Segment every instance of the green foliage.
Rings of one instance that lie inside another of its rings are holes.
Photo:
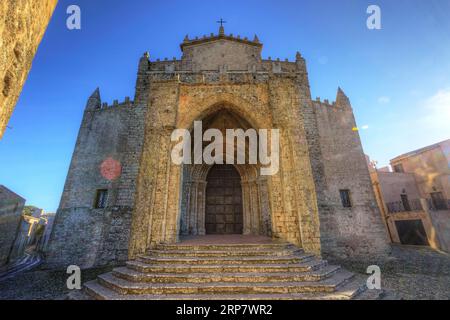
[[[45,229],[45,225],[38,225],[35,232],[36,236],[36,238],[39,238],[43,234]]]
[[[30,216],[32,215],[32,212],[35,207],[33,206],[31,206],[27,205],[29,206],[24,206],[22,213],[25,215]]]

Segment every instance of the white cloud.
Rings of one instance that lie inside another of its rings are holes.
[[[360,128],[364,130],[365,130],[369,129],[369,125],[364,125]]]
[[[378,103],[382,104],[386,104],[390,103],[390,97],[384,96],[382,96],[378,98]]]
[[[425,113],[423,120],[427,126],[436,129],[443,129],[450,130],[450,88],[446,89],[439,90],[436,94],[425,100],[423,106]]]

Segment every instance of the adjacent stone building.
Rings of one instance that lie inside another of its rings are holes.
[[[22,212],[26,200],[4,186],[0,184],[0,266],[1,266],[9,262],[18,230],[20,225]]]
[[[54,220],[56,215],[57,214],[53,213],[44,212],[41,216],[41,220],[43,220],[45,225],[45,228],[41,238],[40,237],[38,245],[37,247],[37,251],[41,252],[45,251],[46,248],[48,244],[53,226]]]
[[[1,139],[9,119],[13,111],[32,64],[33,59],[39,44],[43,36],[58,0],[6,0],[0,2],[0,139]]]
[[[450,191],[450,139],[399,156],[391,160],[391,165],[394,170],[393,172],[386,168],[377,169],[369,165],[370,174],[377,200],[387,229],[389,233],[391,242],[412,245],[428,245],[434,248],[450,252],[450,203],[449,199]]]
[[[207,234],[228,234],[261,235],[290,242],[309,252],[339,259],[360,259],[374,261],[388,253],[388,240],[376,202],[350,102],[342,90],[338,88],[335,102],[312,100],[305,59],[298,52],[293,62],[261,58],[262,44],[256,36],[252,40],[226,34],[221,26],[219,33],[192,39],[187,36],[180,46],[182,53],[181,59],[153,60],[147,52],[139,60],[134,100],[127,98],[122,102],[114,101],[112,106],[102,102],[98,88],[88,99],[47,252],[46,262],[49,267],[65,267],[70,264],[86,267],[122,262],[133,258],[160,243],[175,243],[183,236],[201,236]],[[193,129],[194,121],[201,121],[204,129],[280,129],[279,171],[274,175],[264,176],[260,174],[261,163],[229,165],[222,164],[208,165],[204,163],[179,165],[172,162],[170,153],[177,141],[170,141],[174,129]]]
[[[22,213],[20,224],[18,229],[13,247],[10,254],[9,263],[22,258],[23,258],[27,249],[31,249],[35,252],[42,252],[47,242],[45,235],[51,231],[51,225],[49,225],[49,220],[54,218],[54,214],[47,214],[42,209],[32,206],[25,206]]]
[[[447,199],[450,199],[450,139],[412,151],[394,158],[390,162],[392,168],[394,172],[404,172],[414,174],[421,197],[429,200],[431,206],[437,209],[447,209],[450,204]]]

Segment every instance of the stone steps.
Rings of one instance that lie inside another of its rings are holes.
[[[232,264],[242,265],[247,264],[291,264],[298,263],[303,260],[314,257],[310,254],[303,254],[305,255],[273,256],[245,256],[237,258],[235,257],[185,257],[181,258],[175,257],[157,257],[145,255],[138,255],[137,260],[140,261],[151,264],[186,264],[191,265]]]
[[[127,267],[141,272],[168,273],[187,273],[191,272],[195,273],[202,272],[212,273],[229,272],[305,272],[318,269],[327,265],[326,261],[312,258],[314,259],[303,260],[303,262],[294,264],[258,264],[240,265],[236,264],[232,265],[215,264],[207,265],[193,265],[179,264],[155,265],[146,263],[139,261],[129,261],[126,263]]]
[[[341,268],[337,266],[328,266],[317,271],[313,271],[300,273],[292,272],[274,272],[258,273],[254,272],[208,273],[150,273],[137,271],[129,268],[123,267],[114,269],[113,273],[116,277],[131,281],[138,282],[167,283],[200,283],[223,282],[290,282],[313,281],[318,281],[330,276]]]
[[[112,272],[101,275],[95,280],[84,284],[84,293],[87,298],[121,300],[151,299],[156,300],[238,300],[247,299],[251,300],[294,299],[351,299],[364,290],[363,281],[354,279],[354,274],[335,266],[328,265],[326,261],[286,243],[271,243],[273,244],[181,245],[160,245],[144,254],[138,256],[136,260],[128,261],[124,267],[115,268]]]
[[[204,294],[249,294],[270,293],[283,294],[313,292],[334,292],[336,288],[352,278],[353,274],[346,271],[340,271],[328,279],[320,281],[316,281],[264,283],[242,282],[226,283],[222,282],[212,283],[158,283],[136,282],[130,281],[116,277],[112,272],[101,275],[98,278],[99,283],[121,294]]]
[[[85,294],[81,296],[77,291],[77,297],[72,297],[77,300],[86,299],[90,299],[94,298],[100,300],[347,300],[352,299],[364,292],[365,288],[361,286],[361,282],[353,280],[341,286],[335,292],[315,292],[293,293],[286,294],[272,293],[244,294],[156,294],[130,294],[124,295],[102,285],[96,280],[85,283]]]
[[[181,250],[190,251],[208,251],[223,250],[227,251],[244,250],[252,251],[259,250],[267,250],[269,249],[276,250],[293,248],[298,249],[295,246],[288,243],[283,242],[281,243],[255,244],[204,244],[198,245],[194,244],[190,245],[176,244],[160,244],[156,246],[156,249],[161,250],[168,251],[172,250],[177,251]]]
[[[277,250],[273,249],[261,250],[234,250],[230,251],[226,250],[169,250],[148,250],[146,255],[153,257],[168,257],[172,258],[197,257],[241,257],[264,256],[285,256],[295,254],[300,254],[304,252],[303,250],[291,250],[284,248]]]

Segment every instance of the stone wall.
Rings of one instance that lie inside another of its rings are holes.
[[[195,72],[202,70],[209,70],[214,71],[220,69],[224,71],[229,70],[229,71],[236,70],[250,70],[260,64],[261,54],[261,45],[247,41],[238,41],[235,39],[228,41],[224,39],[218,39],[213,41],[202,42],[201,40],[194,42],[199,44],[184,44],[182,63],[184,69],[189,69]]]
[[[339,259],[363,259],[375,261],[379,258],[385,257],[389,250],[387,233],[382,221],[373,190],[367,165],[350,102],[343,92],[339,89],[336,102],[332,104],[326,102],[314,101],[313,105],[316,110],[316,114],[322,159],[324,178],[326,182],[325,188],[323,188],[326,207],[320,210],[321,240],[324,255]],[[340,196],[340,189],[350,189],[352,208],[343,207]]]
[[[430,193],[437,192],[442,192],[444,199],[450,199],[450,139],[438,143],[415,151],[413,151],[398,157],[390,161],[391,166],[401,165],[404,171],[408,173],[414,173],[419,190],[422,198],[430,199]]]
[[[9,262],[15,261],[23,256],[30,239],[29,234],[31,225],[22,213],[15,239],[14,244],[9,256]]]
[[[45,266],[51,268],[65,268],[72,264],[77,265],[81,268],[88,268],[94,266],[112,264],[120,264],[127,260],[128,254],[128,247],[129,233],[131,222],[131,209],[122,207],[109,207],[105,209],[77,208],[59,209],[55,221],[54,229],[51,236],[49,246],[45,251],[46,255]]]
[[[435,231],[434,231],[439,241],[440,249],[446,252],[450,253],[450,210],[441,210],[437,211],[428,211],[431,218]]]
[[[100,94],[97,89],[88,101],[72,158],[63,193],[46,253],[46,265],[53,268],[64,267],[72,263],[84,268],[100,265],[121,263],[126,260],[128,253],[128,241],[131,223],[131,214],[134,203],[135,186],[141,151],[145,112],[145,107],[136,104],[127,97],[123,103],[115,102],[111,105],[101,104]],[[94,205],[97,189],[108,189],[107,203],[105,209],[95,209]],[[107,163],[112,160],[119,165],[119,176],[114,177],[117,167],[112,165],[109,172]]]
[[[421,198],[419,191],[417,187],[415,179],[414,174],[410,173],[384,172],[380,172],[378,171],[371,174],[378,182],[381,189],[383,199],[385,203],[397,202],[401,201],[401,194],[406,194],[409,200],[413,200]],[[376,179],[374,175],[377,175]]]
[[[51,16],[56,6],[57,0],[6,0],[0,2],[0,140],[13,111],[29,71],[38,46],[44,34]]]
[[[20,225],[22,212],[25,202],[25,200],[8,189],[0,185],[0,266],[1,266],[8,262]]]

